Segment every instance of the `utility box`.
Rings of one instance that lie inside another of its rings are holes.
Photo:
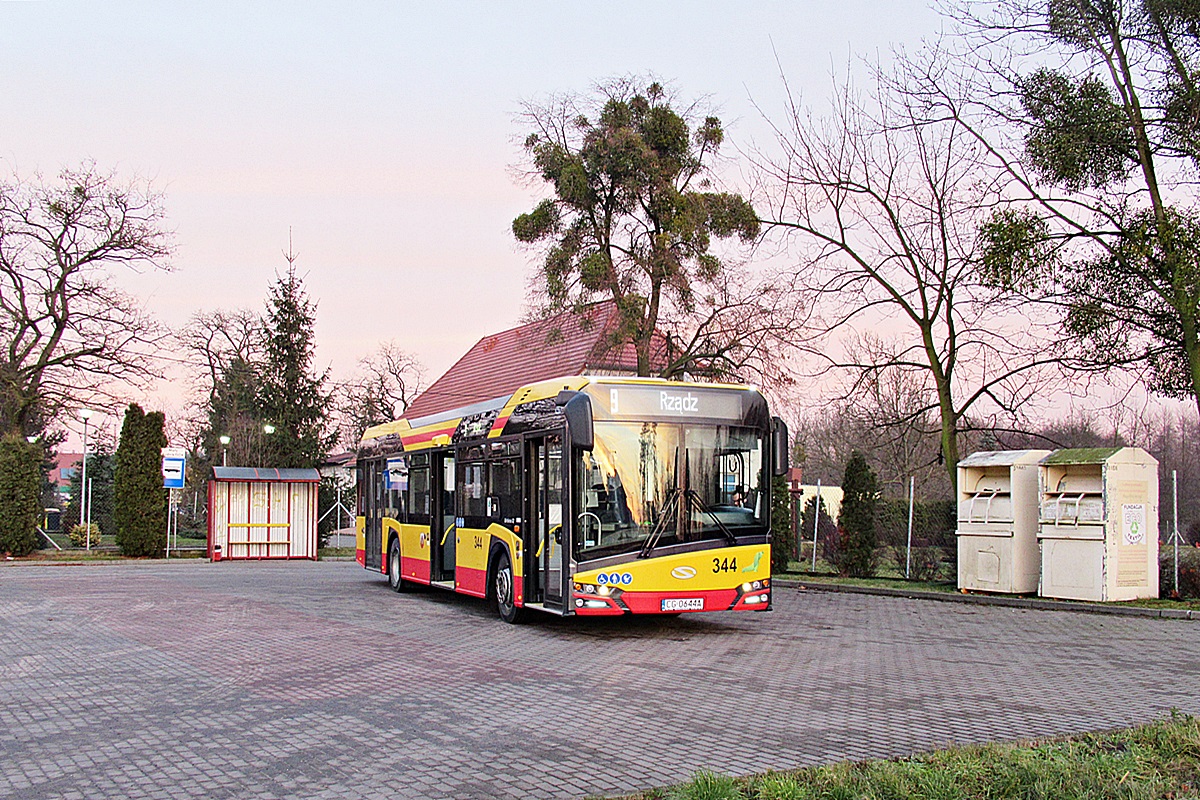
[[[1038,484],[1039,462],[1051,452],[1047,450],[979,451],[958,463],[958,496],[957,533],[958,588],[965,590],[1012,594],[1035,593],[1038,588],[1040,564],[1038,544]]]
[[[318,555],[317,522],[319,472],[315,469],[287,469],[240,467],[214,467],[208,486],[208,549],[211,560],[280,559],[316,559]]]
[[[1120,601],[1158,597],[1158,461],[1138,447],[1059,450],[1042,459],[1039,469],[1041,499],[1038,537],[1041,549],[1041,581],[1039,592],[1044,597],[1097,601]]]

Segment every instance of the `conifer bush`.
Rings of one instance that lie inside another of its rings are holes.
[[[795,535],[792,525],[792,500],[786,477],[776,476],[772,478],[771,488],[771,570],[773,574],[780,574],[787,571],[790,558],[795,551]]]
[[[116,455],[114,479],[114,515],[117,543],[124,555],[139,557],[163,557],[166,545],[167,491],[163,487],[161,468],[161,449],[167,445],[162,412],[145,413],[138,404],[131,404],[127,410]]]
[[[848,462],[842,483],[843,497],[838,522],[840,534],[836,564],[841,574],[852,577],[872,577],[876,568],[877,520],[879,493],[876,476],[867,463],[862,453],[855,451]]]
[[[7,436],[0,440],[0,553],[7,553],[13,556],[25,556],[39,548],[39,537],[36,529],[41,508],[40,448],[15,436]]]

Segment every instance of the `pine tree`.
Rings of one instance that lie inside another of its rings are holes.
[[[39,543],[36,528],[41,507],[40,496],[40,471],[41,449],[14,435],[0,439],[0,553],[8,553],[14,556],[25,556],[37,549]]]
[[[314,334],[316,306],[309,300],[295,271],[295,255],[288,251],[288,272],[271,287],[268,298],[265,365],[259,388],[258,406],[261,420],[275,428],[267,440],[265,467],[314,467],[325,457],[336,438],[336,434],[327,433],[327,418],[330,406],[330,395],[323,389],[329,372],[316,375],[311,371],[315,351]]]
[[[164,556],[166,541],[167,499],[161,475],[161,449],[167,445],[162,412],[144,413],[138,404],[131,404],[127,410],[116,455],[116,465],[114,477],[114,517],[118,545],[125,555],[159,557]]]
[[[775,475],[772,479],[771,510],[771,570],[773,574],[779,574],[787,571],[789,561],[795,549],[795,533],[793,529],[792,510],[792,498],[786,477]]]
[[[841,535],[837,563],[840,573],[853,577],[871,577],[875,572],[876,523],[879,494],[876,477],[862,453],[854,451],[847,465],[842,484],[843,498],[838,521]]]

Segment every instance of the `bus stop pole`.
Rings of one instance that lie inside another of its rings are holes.
[[[911,556],[913,523],[915,488],[915,476],[910,476],[910,495],[909,502],[906,553],[905,578],[910,579]]]
[[[812,573],[816,571],[817,550],[818,542],[818,528],[821,503],[821,482],[819,478],[816,487],[816,493],[814,511],[814,532],[812,562]]]
[[[1178,485],[1177,470],[1172,470],[1173,482],[1173,536],[1172,536],[1174,551],[1174,592],[1178,597],[1179,589],[1179,545],[1180,537],[1178,521]]]

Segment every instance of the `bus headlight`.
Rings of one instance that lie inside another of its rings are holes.
[[[756,581],[743,583],[741,587],[742,591],[744,594],[766,588],[769,582],[765,580],[754,580]]]

